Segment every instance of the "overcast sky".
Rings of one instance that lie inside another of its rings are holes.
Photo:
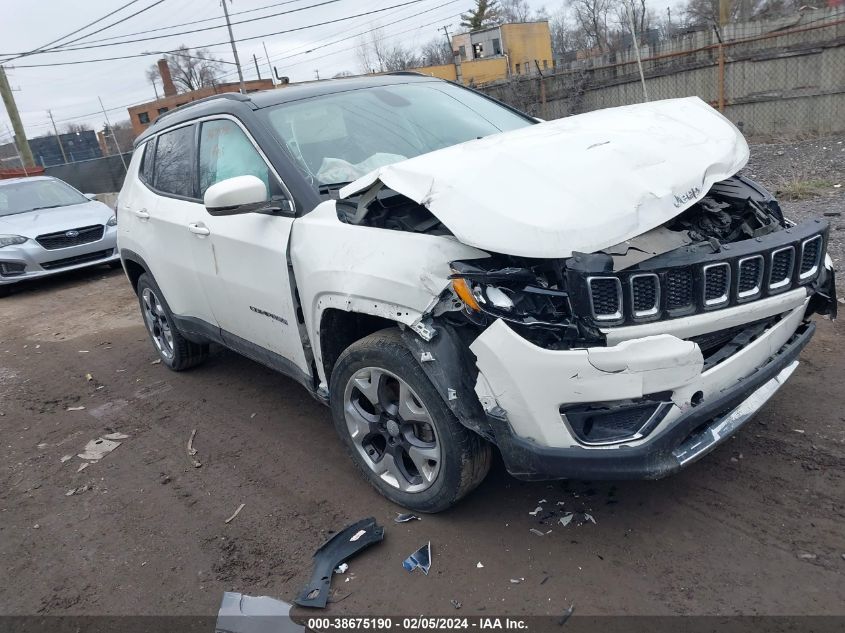
[[[128,119],[126,106],[155,99],[155,94],[144,73],[159,55],[72,65],[53,65],[58,63],[121,56],[172,49],[184,44],[190,47],[207,47],[219,58],[232,63],[233,57],[223,19],[220,0],[136,0],[129,7],[70,38],[75,39],[154,4],[149,10],[70,46],[90,45],[105,38],[140,39],[202,28],[209,30],[151,40],[82,50],[33,55],[4,64],[29,138],[51,131],[47,110],[51,109],[61,133],[68,123],[86,123],[99,130],[104,120],[97,98],[101,97],[112,123]],[[233,26],[235,38],[257,38],[237,44],[246,80],[257,77],[252,54],[256,54],[262,78],[269,77],[269,68],[262,43],[266,45],[272,63],[294,82],[314,79],[318,70],[322,79],[343,71],[360,72],[356,51],[359,33],[380,25],[389,42],[417,47],[437,36],[443,37],[442,26],[448,26],[451,33],[458,31],[459,14],[474,5],[473,0],[421,0],[400,8],[407,0],[233,0],[229,5],[230,14],[249,11],[232,17],[233,22],[262,18]],[[3,0],[3,18],[0,22],[0,54],[6,55],[41,47],[126,4],[130,0]],[[528,0],[533,8],[545,7],[551,14],[561,9],[565,0]],[[0,142],[8,142],[10,125],[4,109],[0,106]],[[663,11],[673,0],[649,0],[653,9]],[[283,15],[265,16],[322,3],[326,5]],[[233,65],[226,65],[226,80],[237,80]],[[387,9],[371,15],[350,19],[342,18],[380,9]],[[299,30],[294,29],[341,19],[336,23]],[[110,39],[96,44],[111,44],[122,39]],[[128,35],[153,29],[162,29],[151,33]]]

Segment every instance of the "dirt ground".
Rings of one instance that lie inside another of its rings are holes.
[[[578,614],[845,615],[845,436],[843,324],[823,320],[795,375],[754,420],[724,446],[680,474],[657,482],[581,482],[523,483],[509,477],[498,460],[480,488],[451,511],[406,524],[392,522],[399,509],[381,497],[357,475],[334,433],[327,411],[294,382],[225,350],[215,349],[208,364],[178,375],[160,365],[142,326],[135,298],[120,271],[93,269],[28,286],[0,302],[0,424],[3,448],[0,470],[0,558],[5,582],[0,583],[0,615],[216,614],[224,590],[293,600],[311,574],[311,554],[329,535],[362,517],[373,516],[386,528],[385,540],[352,560],[347,574],[333,578],[333,600],[325,614],[456,614],[450,600],[462,602],[461,615],[557,615],[574,603]],[[80,472],[79,454],[88,441],[115,431],[129,436],[117,449]],[[783,204],[792,215],[845,211],[840,187],[810,201]],[[430,576],[404,571],[401,560],[430,540],[434,560]],[[767,184],[790,173],[790,163],[751,164],[749,171],[777,168],[760,179]],[[562,510],[590,513],[596,523],[562,525],[557,522]],[[842,139],[832,139],[838,162],[820,164],[839,183]],[[192,467],[185,449],[193,428],[201,468]],[[834,250],[841,254],[841,217],[832,214]],[[771,144],[760,152],[795,159]],[[246,505],[231,523],[223,522],[242,504]]]

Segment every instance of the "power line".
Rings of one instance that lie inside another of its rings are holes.
[[[314,46],[305,51],[287,55],[288,50],[270,58],[274,61],[282,61],[295,57],[308,54],[321,49],[368,34],[377,30],[397,24],[421,15],[435,11],[446,6],[461,2],[461,0],[451,0],[434,7],[406,16],[385,24],[379,25],[367,30],[350,35],[344,37],[327,43]],[[388,36],[391,37],[431,25],[429,24],[414,26],[416,27]],[[312,58],[309,62],[315,59],[321,59],[337,53],[348,50],[353,50],[348,48],[315,58]],[[448,18],[442,18],[430,24],[436,23],[443,19],[446,19],[458,16],[448,16]],[[231,72],[227,72],[220,76],[225,77],[231,75]]]
[[[126,40],[119,42],[93,44],[84,46],[56,49],[41,51],[40,54],[52,54],[129,44],[169,38],[222,28],[227,25],[223,24],[162,35]],[[231,26],[233,26],[285,15],[340,2],[345,0],[322,0],[324,1],[306,6],[279,12],[272,14],[231,22]],[[159,3],[165,0],[158,0]]]
[[[37,49],[33,49],[33,51],[20,53],[12,59],[3,61],[12,61],[31,54],[34,54],[38,51],[52,45],[76,34],[103,20],[140,1],[141,0],[132,0],[117,9],[65,35],[43,45]],[[13,54],[2,54],[5,55],[15,55]]]
[[[173,25],[118,35],[85,42],[87,44],[91,44],[109,41],[126,37],[130,37],[138,35],[143,35],[156,32],[213,21],[222,19],[219,17],[211,17],[177,24]],[[250,9],[229,13],[230,17],[264,10],[303,1],[304,0],[285,0],[285,1]],[[89,34],[86,38],[93,34]]]
[[[344,17],[285,30],[271,32],[253,36],[235,39],[236,42],[250,41],[314,28],[387,11],[393,9],[418,3],[425,0],[409,0],[403,3]],[[136,54],[67,62],[57,62],[42,64],[32,64],[16,65],[12,68],[31,68],[64,66],[142,57],[161,54],[171,53],[179,49],[174,49],[170,51],[163,51],[147,52]],[[222,41],[194,46],[191,48],[205,48],[215,46],[220,46],[230,43],[226,40]]]
[[[70,44],[74,43],[118,25],[129,20],[134,17],[151,9],[165,1],[166,0],[157,0],[150,5],[112,23],[90,33],[69,41],[45,51],[41,51],[41,53],[39,54],[57,52],[61,52]],[[67,49],[70,50],[77,50],[75,49]]]

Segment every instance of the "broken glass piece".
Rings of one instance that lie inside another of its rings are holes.
[[[426,576],[428,574],[431,564],[431,546],[430,541],[427,544],[416,551],[403,561],[403,567],[410,572],[417,568],[421,569]]]

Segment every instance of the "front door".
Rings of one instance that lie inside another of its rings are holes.
[[[291,363],[304,374],[311,373],[303,349],[291,285],[287,256],[287,251],[293,216],[252,213],[219,217],[211,216],[202,206],[189,218],[196,240],[194,248],[199,276],[222,336],[242,349],[245,342],[269,351]],[[263,180],[268,190],[268,198],[284,191],[275,172],[240,123],[230,117],[202,121],[199,137],[199,196],[203,196],[207,188],[220,181],[237,176],[253,175]]]

